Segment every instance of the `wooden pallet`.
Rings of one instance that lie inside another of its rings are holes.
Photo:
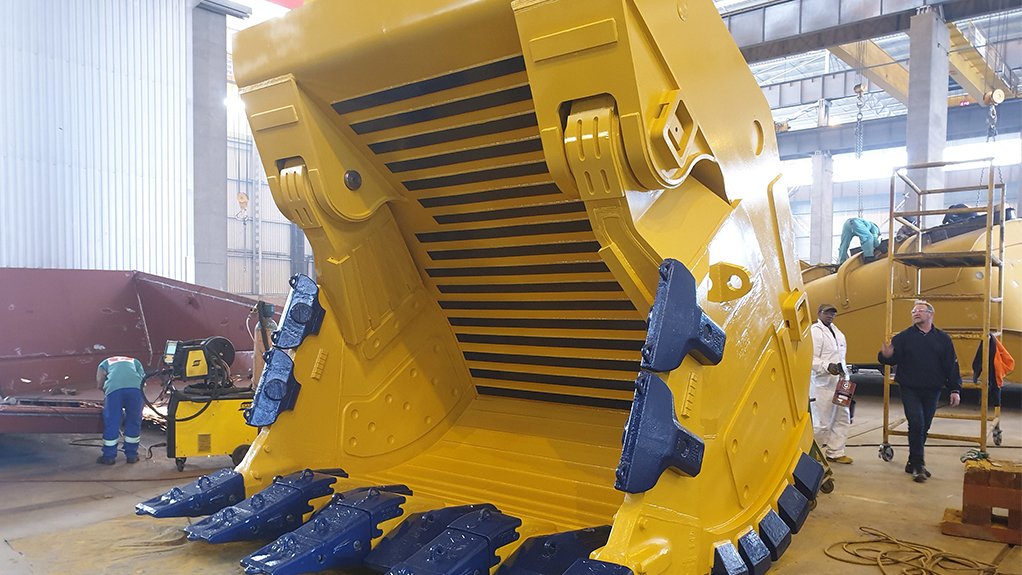
[[[1005,461],[967,461],[963,486],[963,510],[947,509],[940,529],[943,534],[1022,545],[1022,464]]]

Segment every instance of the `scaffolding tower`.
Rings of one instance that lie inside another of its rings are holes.
[[[987,449],[988,422],[993,424],[992,434],[995,445],[1001,445],[999,401],[990,414],[988,407],[990,371],[987,360],[993,352],[989,343],[990,336],[1000,337],[1003,327],[1003,308],[1004,278],[1002,271],[1004,256],[1005,185],[994,183],[993,157],[979,160],[949,161],[909,165],[895,169],[892,175],[889,202],[889,245],[888,254],[889,284],[886,293],[886,342],[895,334],[893,326],[895,308],[904,309],[904,303],[922,299],[929,301],[968,302],[978,310],[979,321],[966,321],[970,314],[959,313],[955,316],[961,325],[941,323],[940,328],[951,337],[960,361],[973,357],[980,345],[986,343],[983,365],[983,376],[973,383],[971,377],[963,377],[963,389],[980,389],[980,414],[951,413],[938,409],[935,418],[979,421],[978,435],[968,435],[934,432],[926,434],[930,438],[966,441],[978,444],[981,452]],[[938,248],[925,249],[940,238],[926,220],[950,214],[985,215],[985,225],[982,229],[982,240],[973,244],[975,249],[964,251],[942,251]],[[986,180],[974,185],[927,189],[913,181],[909,175],[918,170],[942,169],[953,165],[986,163]],[[923,271],[940,269],[982,270],[981,290],[973,293],[948,293],[939,286],[926,289]],[[907,431],[899,429],[901,419],[891,426],[889,410],[893,380],[891,366],[884,366],[883,419],[884,431],[879,453],[884,462],[894,459],[890,436],[908,436]],[[978,200],[985,189],[987,202],[972,207],[927,209],[927,198],[939,194],[976,191]],[[918,195],[918,209],[904,210],[898,194],[899,183]],[[909,237],[896,246],[897,224],[910,233]],[[899,273],[903,280],[899,286]]]

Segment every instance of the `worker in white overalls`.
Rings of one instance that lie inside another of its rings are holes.
[[[831,304],[821,304],[818,309],[818,321],[811,326],[814,353],[812,365],[810,390],[811,408],[816,440],[821,446],[828,461],[850,465],[854,460],[845,454],[845,448],[850,422],[850,407],[835,404],[833,400],[838,383],[842,375],[848,376],[849,370],[846,361],[847,346],[845,336],[832,322],[838,310]]]

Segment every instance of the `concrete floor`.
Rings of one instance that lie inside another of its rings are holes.
[[[120,461],[113,468],[94,464],[99,448],[71,445],[72,440],[96,440],[92,437],[64,435],[0,435],[0,573],[7,575],[91,573],[135,575],[145,573],[242,573],[236,561],[254,548],[248,544],[217,546],[185,542],[180,528],[187,520],[159,520],[133,516],[133,505],[201,474],[231,465],[227,457],[190,459],[184,473],[178,473],[161,448],[154,449],[154,458],[129,466]],[[927,448],[927,460],[934,477],[925,484],[915,484],[903,470],[907,449],[904,437],[893,438],[896,452],[894,461],[886,464],[876,456],[882,436],[882,403],[878,397],[863,396],[860,400],[847,451],[856,461],[851,465],[834,466],[835,491],[820,496],[818,506],[781,560],[769,571],[773,574],[788,575],[826,572],[830,575],[881,573],[877,567],[851,565],[828,558],[823,550],[836,542],[863,539],[859,526],[874,527],[894,537],[938,547],[971,559],[998,564],[998,573],[1022,575],[1022,552],[1019,547],[942,535],[938,527],[946,508],[961,508],[962,464],[958,459],[971,446],[965,442],[931,441]],[[1014,408],[1003,415],[1004,445],[990,448],[992,458],[1022,461],[1022,413]],[[967,434],[976,433],[978,422],[936,420],[933,431]],[[162,442],[162,434],[145,432],[143,446]],[[105,551],[116,547],[123,557]]]

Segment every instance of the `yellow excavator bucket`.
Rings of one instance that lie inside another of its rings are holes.
[[[252,503],[209,518],[220,527],[266,507],[270,490],[314,483],[323,469],[334,470],[333,500],[301,530],[333,530],[332,507],[401,499],[401,509],[372,517],[373,535],[342,561],[324,551],[295,552],[314,536],[290,533],[242,562],[251,573],[284,573],[303,560],[320,568],[359,565],[390,573],[622,573],[649,574],[762,573],[783,554],[814,500],[825,469],[811,457],[812,429],[807,412],[811,321],[796,259],[786,190],[780,186],[775,137],[767,104],[711,1],[554,0],[380,2],[314,2],[237,35],[234,70],[274,198],[284,214],[304,229],[315,254],[317,280],[296,276],[248,421],[263,428],[238,471]],[[216,542],[224,537],[195,524],[189,536]],[[481,555],[466,560],[466,539],[482,545]],[[423,536],[432,521],[449,535]]]

